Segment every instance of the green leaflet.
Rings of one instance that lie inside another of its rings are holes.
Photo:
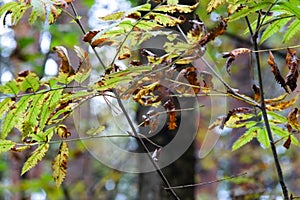
[[[10,81],[9,80],[6,84],[5,82],[5,85],[0,85],[0,92],[2,92],[4,94],[10,94],[17,95],[19,93],[19,89],[16,81],[15,79]]]
[[[22,175],[35,166],[45,155],[49,148],[49,143],[45,143],[38,146],[38,147],[27,160],[24,164],[22,168],[21,175]]]
[[[66,142],[62,142],[60,146],[59,152],[57,156],[55,158],[52,164],[53,173],[52,175],[56,184],[57,187],[59,187],[62,183],[66,175],[67,169],[67,162],[69,154],[68,145]]]
[[[58,89],[60,90],[49,91],[43,100],[42,104],[43,104],[42,108],[41,109],[40,122],[39,127],[42,131],[45,126],[46,126],[48,121],[51,114],[58,105],[59,107],[61,96],[62,98],[62,89]]]
[[[300,31],[300,19],[295,19],[289,26],[286,33],[285,34],[283,38],[283,43],[285,43],[289,41],[291,39],[292,39],[295,34]]]
[[[288,123],[287,122],[287,118],[284,116],[272,111],[268,111],[267,113],[269,118],[269,121],[273,123],[282,124]]]
[[[179,0],[167,0],[167,4],[169,4],[174,5],[179,3]]]
[[[12,13],[12,22],[13,24],[17,24],[18,22],[23,16],[26,11],[30,6],[29,6],[24,3],[14,2],[10,2],[5,4],[0,8],[0,17],[8,11]]]
[[[45,94],[39,94],[31,96],[33,97],[31,104],[25,114],[25,117],[23,121],[22,129],[22,133],[23,137],[31,133],[33,133],[35,125],[36,126],[38,126],[38,116],[39,116],[41,112],[41,108],[43,104],[43,99],[48,95],[44,93]]]
[[[4,119],[3,125],[2,128],[1,138],[4,139],[6,138],[8,134],[12,129],[14,127],[23,121],[24,115],[25,110],[26,110],[31,99],[31,96],[23,96],[19,101],[12,105],[13,106],[7,114]]]
[[[39,86],[39,79],[35,73],[30,73],[24,77],[23,76],[19,76],[16,80],[17,81],[17,85],[18,85],[21,91],[25,92],[29,89],[32,89],[33,92],[36,92],[39,88],[40,84]]]
[[[300,18],[300,14],[299,1],[295,1],[295,0],[293,1],[282,1],[278,2],[279,8],[279,9],[288,11],[289,13],[295,15],[299,20]]]
[[[0,139],[0,153],[3,153],[8,151],[13,147],[15,146],[15,142],[8,140],[4,140]]]
[[[279,127],[275,125],[271,125],[271,127],[270,127],[273,133],[274,134],[275,134],[281,138],[286,138],[290,135],[291,139],[291,143],[295,145],[300,146],[300,144],[297,138],[293,135],[291,135],[286,129]]]
[[[0,102],[0,120],[1,120],[4,114],[8,111],[9,111],[10,107],[14,102],[11,98],[8,98],[4,99],[4,100]]]
[[[285,18],[278,20],[274,22],[270,25],[267,28],[263,33],[261,38],[260,40],[260,44],[261,44],[266,40],[272,36],[274,34],[280,31],[281,28],[285,25],[286,25],[287,22],[290,21],[290,18]]]
[[[267,132],[265,128],[260,129],[258,130],[257,139],[260,143],[262,145],[266,148],[270,147],[270,142]]]
[[[258,133],[260,129],[260,127],[253,127],[249,129],[237,140],[236,140],[232,147],[232,151],[234,151],[238,149],[243,146],[249,142],[254,138],[257,137]]]
[[[234,21],[246,16],[259,10],[267,7],[268,6],[272,5],[273,1],[267,0],[257,3],[253,3],[253,4],[243,8],[243,9],[238,12],[236,12],[230,16],[229,17],[230,22]]]

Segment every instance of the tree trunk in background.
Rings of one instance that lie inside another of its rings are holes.
[[[162,169],[163,172],[167,178],[171,186],[183,185],[188,184],[193,184],[195,176],[195,147],[193,142],[182,156],[174,162],[168,166]],[[182,143],[183,144],[194,139],[194,135],[197,129],[198,122],[194,119],[197,119],[196,115],[196,111],[181,111],[180,114],[182,119],[185,119],[183,124],[179,122],[181,121],[177,119],[177,129],[171,131],[167,129],[167,124],[165,124],[161,131],[154,136],[148,139],[152,140],[163,146],[165,146],[161,144],[168,144],[173,138],[176,134],[179,126],[185,132],[177,134],[186,134]],[[143,173],[139,174],[139,188],[138,199],[149,200],[167,200],[171,199],[171,194],[164,189],[165,186],[162,181],[157,172],[150,172],[148,173]],[[189,200],[195,199],[195,194],[194,187],[174,190],[180,199]],[[189,108],[194,107],[195,102],[195,98],[185,98],[181,100],[180,109]],[[140,107],[137,113],[137,119],[138,123],[142,121],[142,115],[147,113],[148,109],[144,107]],[[196,3],[195,0],[187,0],[185,1],[180,1],[180,4],[190,5],[194,5]],[[190,24],[186,22],[181,28],[186,32],[189,28]],[[193,19],[193,14],[185,15],[186,19]],[[151,39],[150,43],[157,42],[152,40]],[[142,151],[142,147],[140,147],[138,151]]]

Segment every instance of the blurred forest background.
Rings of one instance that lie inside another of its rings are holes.
[[[197,199],[201,200],[220,199],[281,199],[281,192],[276,174],[271,151],[263,148],[255,141],[234,152],[230,151],[232,144],[244,131],[227,129],[217,132],[209,131],[208,127],[218,115],[226,115],[229,109],[244,105],[239,101],[223,97],[216,97],[212,102],[210,98],[204,99],[205,105],[199,110],[200,114],[199,125],[196,136],[189,153],[179,164],[176,171],[172,170],[173,165],[163,169],[172,185],[181,185],[197,183],[208,183],[198,186],[174,190],[185,199]],[[125,173],[109,168],[97,160],[86,148],[87,143],[78,140],[70,143],[70,156],[67,175],[66,179],[60,188],[56,187],[51,175],[51,163],[55,154],[47,153],[46,158],[28,173],[20,177],[21,167],[27,156],[26,151],[22,153],[7,153],[1,155],[0,166],[0,199],[29,199],[33,200],[52,199],[111,199],[122,200],[145,199],[170,199],[166,191],[162,189],[162,183],[154,171],[148,174],[137,174]],[[56,75],[59,60],[56,54],[51,51],[52,47],[60,45],[72,49],[75,44],[88,50],[87,44],[83,43],[81,31],[64,12],[54,25],[36,23],[31,27],[25,18],[20,21],[17,26],[6,28],[0,25],[0,82],[4,83],[15,77],[18,72],[25,70],[35,71],[40,77]],[[210,43],[204,56],[233,88],[239,89],[249,96],[253,96],[252,86],[255,82],[255,70],[251,68],[253,64],[249,55],[242,56],[235,61],[232,67],[230,76],[226,73],[225,64],[226,60],[222,56],[222,52],[227,52],[239,47],[252,48],[251,37],[246,33],[247,25],[244,19],[228,24],[226,33]],[[83,1],[75,0],[74,4],[85,27],[89,30],[104,26],[98,17],[120,10],[125,10],[142,3],[138,1],[114,0],[87,0]],[[277,149],[289,190],[295,195],[299,195],[300,175],[300,158],[297,153],[298,147],[286,149],[281,145],[277,145]],[[261,53],[266,98],[278,97],[282,92],[280,86],[276,85],[269,66],[267,65],[268,53]],[[207,15],[206,8],[210,0],[201,0],[196,12],[209,30],[216,26],[220,17],[226,15],[227,10],[223,7]],[[300,40],[296,37],[284,45],[282,39],[284,30],[281,30],[270,39],[262,44],[261,49],[266,49],[299,44]],[[104,115],[100,105],[97,109],[91,105],[76,119],[84,121],[85,116],[94,115]],[[212,149],[201,146],[207,134],[211,134],[210,139],[217,142]],[[93,66],[92,75],[96,77],[101,72],[96,59],[92,54],[91,59]],[[286,51],[275,51],[277,62],[284,65]],[[68,127],[74,127],[71,138],[77,138],[79,134],[75,128],[74,119],[68,119]],[[246,174],[222,181],[208,182],[244,173]],[[109,52],[101,49],[101,55],[109,58]],[[71,63],[78,58],[70,52]],[[51,148],[55,152],[57,148],[54,144]],[[288,69],[282,68],[283,73],[287,73]],[[218,81],[214,79],[214,84],[221,85]],[[9,1],[1,0],[0,5]],[[139,109],[133,106],[133,111]]]

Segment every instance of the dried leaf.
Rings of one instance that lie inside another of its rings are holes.
[[[229,75],[230,73],[230,66],[232,63],[237,57],[237,56],[250,53],[253,52],[250,49],[246,48],[238,48],[236,49],[235,49],[230,52],[223,53],[223,58],[228,58],[226,62],[226,69],[228,73]]]
[[[187,38],[189,42],[190,43],[199,42],[201,39],[206,33],[206,28],[205,24],[201,21],[198,15],[196,15],[196,19],[188,21],[192,24],[192,28],[187,34]]]
[[[286,101],[281,102],[277,102],[271,103],[266,105],[267,110],[272,111],[276,110],[279,111],[285,110],[285,109],[290,107],[294,105],[296,102],[298,98],[298,95],[296,95],[293,99]]]
[[[286,58],[286,63],[289,68],[289,72],[286,77],[286,85],[288,85],[292,92],[293,91],[296,89],[297,85],[297,80],[299,75],[298,70],[298,59],[296,55],[296,51],[288,48],[288,52]]]
[[[91,67],[89,59],[89,54],[81,48],[77,46],[74,47],[74,48],[80,60],[79,62],[79,66],[76,71],[74,79],[78,82],[81,83],[89,77],[91,71]]]
[[[209,42],[213,40],[217,37],[225,33],[227,26],[227,20],[222,18],[220,24],[215,28],[204,36],[199,42],[200,45],[203,46],[204,46]]]
[[[298,110],[298,108],[294,108],[288,115],[287,118],[289,126],[290,125],[297,130],[300,130],[300,124],[297,118]]]
[[[211,73],[205,71],[201,71],[200,75],[203,80],[204,86],[203,86],[206,92],[210,92],[210,90],[214,88],[214,83],[213,85],[212,79],[213,77]]]
[[[59,125],[57,128],[57,135],[64,139],[70,136],[71,134],[67,128],[67,126],[63,125]]]
[[[254,85],[253,83],[252,88],[254,92],[254,100],[258,102],[260,102],[260,89],[255,83]]]
[[[62,183],[65,178],[67,171],[67,163],[69,154],[68,145],[66,142],[62,142],[60,146],[59,152],[57,156],[55,158],[52,164],[53,173],[52,175],[56,184],[57,187],[59,187]]]
[[[284,79],[281,74],[279,69],[276,63],[275,62],[274,57],[271,51],[269,53],[268,63],[272,68],[272,72],[274,75],[276,82],[278,82],[281,86],[282,87],[284,88],[287,93],[289,93],[289,90]]]
[[[291,144],[291,136],[289,135],[287,140],[284,142],[283,146],[287,149],[289,149]]]
[[[168,128],[170,130],[175,130],[176,126],[177,128],[176,119],[176,114],[174,102],[173,103],[172,99],[170,99],[165,103],[163,104],[165,105],[163,105],[165,109],[166,110],[169,117]]]
[[[93,30],[95,31],[90,31],[85,34],[83,38],[83,41],[86,42],[91,43],[93,38],[96,36],[94,35],[96,35],[101,31],[99,30]]]
[[[57,54],[61,59],[62,61],[59,67],[59,73],[65,74],[69,75],[69,76],[74,74],[74,71],[71,65],[68,55],[68,53],[65,47],[61,46],[57,46],[52,48],[54,49],[53,50],[57,52]]]
[[[269,99],[265,99],[265,103],[268,104],[276,102],[279,102],[283,100],[287,97],[287,93],[283,93],[285,94],[279,96],[275,98]]]

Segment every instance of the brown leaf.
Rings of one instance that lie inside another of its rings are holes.
[[[202,37],[206,34],[206,28],[205,24],[201,21],[198,15],[196,15],[196,19],[188,21],[192,24],[192,29],[187,33],[187,37],[190,42],[196,42],[200,41]]]
[[[229,58],[226,61],[226,70],[229,75],[230,75],[230,67],[232,63],[237,57],[237,56],[253,52],[250,49],[246,48],[238,48],[236,49],[235,49],[230,52],[223,53],[223,58]]]
[[[284,79],[281,74],[279,69],[276,63],[275,62],[274,57],[271,51],[269,53],[268,63],[272,68],[272,72],[275,78],[276,82],[280,84],[282,88],[283,87],[287,93],[289,93],[289,90]]]
[[[101,31],[99,30],[93,30],[95,31],[90,31],[85,34],[83,38],[83,41],[86,42],[91,43],[92,40],[95,36],[97,34]]]
[[[59,67],[59,72],[65,74],[71,75],[74,74],[74,71],[70,63],[70,62],[66,48],[62,46],[57,46],[52,48],[54,49],[52,50],[56,51],[57,55],[61,58],[62,61]]]
[[[260,101],[260,89],[255,83],[254,85],[253,83],[252,88],[254,92],[254,100],[258,102]]]
[[[277,102],[271,103],[266,105],[267,110],[272,111],[276,110],[279,111],[285,110],[285,109],[290,107],[294,105],[296,102],[298,98],[298,95],[296,95],[293,99],[286,101],[281,102]]]
[[[298,108],[295,108],[288,114],[287,119],[288,123],[294,128],[298,130],[300,130],[300,126],[297,116],[298,112]]]
[[[166,110],[169,117],[168,128],[169,130],[173,130],[177,127],[176,120],[176,114],[174,102],[173,103],[172,99],[170,99],[165,103],[163,104],[165,105],[163,105],[165,109]]]
[[[205,88],[213,89],[214,87],[214,83],[213,85],[212,79],[213,77],[211,73],[204,71],[203,70],[200,74],[203,80],[204,84],[204,88]]]
[[[291,144],[291,136],[289,135],[287,140],[284,142],[283,146],[287,149],[289,149]]]
[[[286,85],[288,85],[292,92],[293,91],[296,89],[297,85],[297,80],[299,75],[298,70],[298,60],[296,55],[296,51],[288,48],[288,52],[286,58],[286,63],[289,68],[289,72],[286,77]]]
[[[218,26],[208,33],[200,40],[199,44],[202,46],[206,45],[209,42],[213,40],[217,37],[225,33],[227,26],[227,20],[222,18],[220,24]]]
[[[108,38],[100,38],[93,40],[91,43],[92,47],[101,47],[107,45],[107,46],[111,46],[114,42],[112,41]]]

